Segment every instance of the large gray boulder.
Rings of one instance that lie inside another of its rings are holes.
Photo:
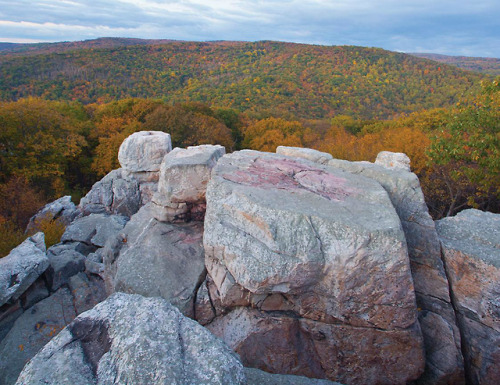
[[[161,165],[158,189],[152,199],[155,210],[155,217],[161,221],[173,221],[177,219],[189,219],[202,220],[205,209],[205,197],[207,185],[211,175],[212,170],[219,158],[225,154],[225,147],[218,145],[202,145],[189,147],[186,149],[176,148],[165,156]]]
[[[66,244],[60,243],[51,247],[47,251],[47,255],[50,261],[50,265],[45,274],[51,291],[54,291],[63,285],[68,283],[69,278],[85,269],[85,256],[77,250],[79,244],[76,242],[72,242]]]
[[[471,384],[495,384],[500,383],[500,247],[500,214],[496,214],[470,209],[461,212],[454,217],[445,218],[436,222],[437,230],[441,241],[447,274],[449,278],[452,298],[457,312],[457,316],[462,335],[462,341],[466,370],[467,382]]]
[[[79,316],[37,354],[25,367],[15,384],[125,384],[214,384],[241,385],[245,384],[245,376],[242,365],[235,354],[222,342],[194,321],[185,318],[178,310],[163,299],[116,293],[105,301]]]
[[[305,354],[310,366],[321,368],[323,378],[337,379],[342,382],[371,383],[383,382],[389,372],[394,383],[414,380],[421,374],[424,362],[422,340],[416,317],[416,305],[405,239],[399,218],[385,190],[375,181],[315,164],[310,161],[252,151],[242,151],[222,157],[214,169],[208,186],[204,241],[208,273],[215,284],[222,304],[228,311],[233,307],[254,305],[261,311],[265,303],[264,319],[269,319],[273,311],[280,311],[285,301],[307,330],[318,329],[317,336],[334,334],[335,338],[317,338],[323,341],[322,354]],[[264,342],[265,334],[258,337],[249,332],[242,337],[245,345],[261,345],[261,357],[271,357],[276,346]],[[245,333],[238,320],[222,314],[212,322],[224,325],[223,338],[232,333]],[[380,350],[380,344],[390,346],[397,360],[377,361],[368,369],[363,364]],[[279,361],[273,358],[255,366],[280,373]],[[342,368],[328,355],[336,352],[350,357]],[[365,344],[354,345],[351,341],[354,335],[364,335]],[[296,352],[300,345],[290,340],[286,348]],[[365,348],[352,357],[348,352],[361,345]],[[285,326],[298,320],[285,317]],[[307,331],[306,335],[312,336],[315,332]],[[243,361],[251,358],[243,354]],[[240,354],[246,351],[237,349]]]
[[[136,213],[141,206],[142,202],[139,182],[135,179],[126,177],[125,172],[121,169],[117,169],[112,171],[99,181],[94,184],[89,192],[80,201],[78,208],[82,211],[84,215],[88,215],[92,213],[102,213],[123,215],[129,217]]]
[[[159,171],[161,163],[164,157],[172,148],[170,134],[159,131],[143,131],[134,133],[125,139],[121,145],[119,150],[118,157],[121,167],[130,172],[155,172]]]
[[[49,259],[47,258],[43,232],[37,234],[27,239],[14,249],[5,257],[0,259],[0,307],[8,302],[15,302],[28,288],[49,266]]]
[[[159,296],[168,300],[180,309],[183,314],[193,317],[194,307],[194,298],[199,287],[205,276],[204,256],[202,244],[203,224],[198,222],[183,224],[172,224],[160,222],[155,219],[149,203],[132,217],[118,237],[108,243],[103,251],[105,271],[110,292],[121,291],[128,293],[135,293],[150,297]]]
[[[370,178],[379,182],[387,192],[400,218],[406,238],[419,313],[419,320],[424,338],[426,353],[426,369],[419,382],[423,384],[438,384],[444,382],[463,384],[465,380],[460,335],[450,298],[448,281],[441,258],[441,250],[434,222],[429,214],[417,175],[409,171],[409,159],[408,167],[404,166],[407,160],[406,154],[383,152],[377,158],[377,164],[366,162],[351,162],[335,159],[329,161],[328,165],[333,168]]]
[[[61,288],[49,297],[39,302],[24,312],[16,321],[14,325],[6,336],[0,343],[0,385],[6,385],[13,384],[24,366],[32,357],[76,316],[73,306],[73,299],[69,290],[65,288]]]

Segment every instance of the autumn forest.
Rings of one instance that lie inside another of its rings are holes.
[[[311,147],[343,159],[373,161],[380,150],[405,152],[412,160],[412,171],[419,176],[430,211],[434,218],[452,215],[468,206],[500,213],[500,83],[490,74],[463,70],[448,64],[379,49],[347,46],[333,47],[270,42],[245,43],[231,42],[200,43],[157,41],[136,41],[132,39],[99,39],[89,42],[30,45],[0,46],[0,256],[23,240],[26,222],[44,204],[63,195],[71,195],[76,203],[105,174],[118,167],[117,154],[121,142],[131,133],[142,130],[158,130],[170,133],[174,147],[219,142],[229,151],[247,148],[273,152],[278,145]],[[58,226],[48,223],[47,232]]]

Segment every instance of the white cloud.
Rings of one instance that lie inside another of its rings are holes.
[[[117,36],[147,38],[164,38],[186,40],[275,40],[330,44],[356,44],[410,52],[424,50],[449,54],[463,54],[467,51],[476,56],[500,56],[498,41],[500,2],[491,0],[478,0],[474,2],[463,0],[410,0],[402,2],[398,0],[285,0],[229,0],[225,1],[205,0],[32,0],[21,0],[13,1],[0,0],[0,28],[3,41],[49,41],[78,40],[104,36]]]

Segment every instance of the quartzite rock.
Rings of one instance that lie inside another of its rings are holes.
[[[457,384],[463,384],[465,380],[460,342],[460,335],[456,322],[455,313],[451,304],[448,281],[446,276],[441,258],[441,250],[434,223],[428,212],[418,178],[415,174],[408,171],[403,167],[386,167],[368,162],[351,162],[335,159],[329,162],[329,166],[373,179],[380,183],[387,192],[400,218],[406,237],[417,302],[420,309],[419,318],[424,339],[426,354],[426,369],[419,382],[423,384],[439,384],[443,382]],[[376,159],[385,159],[384,164],[388,164],[390,159],[406,159],[404,154],[385,152]]]
[[[82,211],[84,215],[88,215],[92,213],[103,213],[123,215],[129,217],[136,213],[139,209],[141,205],[141,195],[138,181],[132,178],[127,178],[124,176],[125,172],[121,169],[117,169],[110,172],[102,179],[94,184],[86,196],[82,198],[78,207]]]
[[[121,231],[127,222],[127,218],[119,215],[91,214],[90,215],[77,219],[71,223],[71,225],[67,227],[61,239],[62,242],[81,242],[91,246],[100,247],[104,246],[108,238],[114,237],[117,233]]]
[[[381,151],[377,156],[375,163],[387,168],[392,169],[397,169],[409,172],[411,171],[410,166],[410,159],[406,154],[402,153],[397,153],[386,151]]]
[[[333,159],[331,154],[308,148],[294,147],[282,146],[278,146],[276,150],[277,154],[306,159],[316,163],[322,164],[326,164]]]
[[[341,369],[327,357],[310,355],[309,366],[321,368],[325,377],[346,382],[377,383],[383,379],[376,376],[386,371],[395,373],[394,382],[403,382],[418,378],[423,368],[423,351],[421,335],[416,320],[416,306],[404,234],[398,217],[384,189],[372,180],[322,166],[303,160],[252,151],[242,151],[221,157],[208,184],[204,240],[208,272],[215,283],[225,307],[230,307],[227,295],[243,302],[244,296],[237,297],[237,287],[259,297],[249,300],[259,304],[266,295],[283,294],[291,302],[296,316],[286,320],[286,325],[299,315],[303,323],[308,319],[329,326],[341,326],[355,334],[364,335],[366,341],[378,341],[377,336],[382,330],[385,340],[399,361],[376,363],[368,369],[355,373],[346,368]],[[380,352],[380,345],[368,343],[349,365],[360,369],[364,360]],[[350,334],[339,335],[331,349],[345,355],[352,347]],[[267,360],[268,370],[281,371],[280,361],[274,357]],[[262,353],[269,348],[265,355],[273,356],[273,346],[262,343]],[[273,311],[272,305],[283,306],[282,302],[270,299],[266,308]],[[261,340],[248,334],[248,344],[258,344]],[[225,335],[240,327],[230,322]],[[297,353],[293,341],[284,344]],[[213,322],[224,323],[223,318]],[[243,355],[243,361],[251,358]]]
[[[159,170],[164,156],[172,150],[170,134],[159,131],[143,131],[134,133],[125,139],[119,148],[118,159],[122,168],[129,172],[154,172]]]
[[[71,223],[79,213],[75,205],[71,200],[71,196],[64,196],[46,205],[32,217],[31,217],[26,229],[26,233],[32,233],[35,231],[40,231],[39,227],[39,222],[42,220],[49,220],[47,221],[58,220],[61,224],[67,225]]]
[[[225,154],[225,147],[218,145],[203,145],[190,147],[186,149],[176,148],[165,156],[161,165],[160,176],[157,193],[153,196],[153,201],[155,209],[155,217],[161,221],[171,221],[186,216],[188,212],[193,211],[202,215],[198,217],[190,218],[194,215],[188,215],[188,219],[202,220],[204,209],[206,189],[212,170],[219,158]],[[203,205],[202,210],[193,210],[193,206],[199,206]]]
[[[442,245],[447,274],[450,281],[452,298],[458,314],[458,319],[462,337],[467,379],[469,384],[496,384],[500,382],[500,215],[471,209],[463,211],[455,216],[436,221],[436,225]]]
[[[287,375],[273,374],[269,373],[253,368],[244,368],[245,373],[247,380],[246,384],[249,385],[342,385],[338,383],[326,380],[314,379],[301,376]]]
[[[62,288],[49,297],[39,302],[23,313],[16,321],[14,325],[6,336],[0,343],[0,381],[0,385],[13,384],[26,363],[48,342],[76,316],[72,302],[72,297],[68,289]]]
[[[121,293],[117,293],[112,296],[89,311],[82,314],[41,350],[25,367],[16,384],[37,384],[41,383],[62,384],[171,384],[186,385],[190,384],[245,385],[245,375],[242,365],[235,354],[223,343],[197,323],[182,316],[177,309],[161,298],[149,298]]]
[[[46,255],[45,250],[44,236],[43,233],[38,233],[27,239],[14,249],[5,257],[0,259],[0,306],[4,305],[8,301],[12,302],[17,300],[28,288],[49,266],[49,260]]]
[[[110,242],[103,251],[106,256],[104,260],[106,273],[109,277],[110,291],[121,291],[129,293],[135,293],[150,297],[159,296],[168,300],[182,311],[185,315],[193,316],[193,301],[199,286],[205,277],[204,257],[202,244],[203,224],[198,222],[177,225],[160,222],[153,218],[150,205],[146,205],[129,221],[121,233],[117,242]]]
[[[61,243],[53,246],[48,249],[47,253],[50,263],[50,265],[46,272],[46,275],[50,289],[54,291],[63,285],[68,283],[69,278],[85,269],[85,256],[76,250],[76,246],[80,245],[76,242],[67,244],[63,244]]]

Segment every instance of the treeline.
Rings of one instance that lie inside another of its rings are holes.
[[[0,54],[0,99],[7,101],[28,97],[41,97],[45,99],[78,101],[84,104],[101,103],[132,97],[157,98],[172,104],[188,100],[237,109],[254,117],[279,116],[288,119],[299,118],[303,119],[330,118],[340,115],[356,116],[365,119],[387,119],[401,113],[409,113],[434,107],[448,107],[458,102],[459,96],[467,92],[474,91],[483,75],[461,70],[452,66],[380,49],[349,46],[320,46],[263,41],[252,43],[213,42],[209,43],[182,42],[142,45],[128,45],[106,48],[96,43],[95,48],[79,49],[77,42],[63,50],[49,53],[51,45],[46,45],[38,51],[27,51],[25,55],[18,53]]]
[[[454,214],[465,207],[475,207],[500,213],[500,87],[498,81],[483,82],[482,92],[452,108],[424,110],[391,120],[363,120],[344,115],[322,120],[286,119],[278,117],[254,118],[231,108],[217,108],[194,102],[171,105],[162,100],[146,99],[126,99],[109,103],[84,105],[79,102],[61,102],[32,98],[0,103],[0,243],[0,254],[15,246],[21,238],[28,219],[46,202],[70,193],[76,202],[88,191],[91,185],[111,170],[119,167],[117,155],[120,144],[128,135],[141,130],[157,130],[170,133],[174,146],[184,147],[197,144],[220,143],[229,151],[247,148],[265,151],[274,151],[278,145],[309,147],[331,153],[334,157],[351,160],[374,160],[378,152],[384,150],[407,153],[412,161],[412,169],[420,178],[426,199],[432,215],[436,218]]]

